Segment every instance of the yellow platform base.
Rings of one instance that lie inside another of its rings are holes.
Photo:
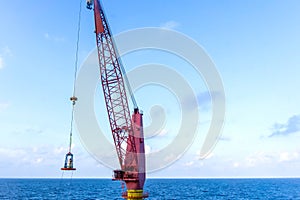
[[[127,192],[123,194],[123,198],[127,199],[128,200],[143,200],[143,199],[148,197],[148,194],[144,194],[143,191],[144,190],[128,190]]]

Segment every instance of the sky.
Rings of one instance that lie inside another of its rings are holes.
[[[219,1],[189,0],[184,2],[178,0],[130,1],[102,1],[113,34],[118,34],[135,28],[154,27],[175,30],[191,38],[203,48],[213,61],[222,79],[226,97],[226,115],[221,137],[214,149],[205,159],[200,159],[199,153],[211,121],[212,109],[210,98],[205,82],[201,76],[196,76],[192,68],[177,57],[163,52],[147,50],[124,56],[123,61],[129,73],[141,65],[149,63],[157,63],[165,65],[181,74],[191,85],[196,94],[199,106],[198,110],[200,114],[196,136],[189,149],[175,162],[159,170],[149,173],[148,177],[196,177],[200,178],[215,177],[300,177],[300,95],[298,91],[300,84],[300,12],[300,2],[296,0],[269,0]],[[72,95],[74,72],[78,16],[80,1],[54,1],[14,0],[16,1],[0,1],[0,177],[43,177],[60,178],[64,157],[67,152],[71,113],[71,103],[68,98]],[[172,94],[161,86],[153,84],[135,91],[137,101],[144,111],[145,126],[151,123],[150,111],[152,106],[161,105],[166,110],[166,125],[157,136],[146,139],[147,153],[162,148],[174,140],[180,119],[180,107]],[[77,170],[72,177],[111,177],[111,169],[95,160],[82,143],[77,129],[75,127],[73,150]],[[79,48],[79,62],[81,66],[87,57],[95,48],[94,24],[92,11],[86,9],[83,0]],[[97,87],[95,100],[96,114],[103,129],[107,130],[106,116],[101,89]],[[106,136],[110,138],[110,133],[106,131]]]

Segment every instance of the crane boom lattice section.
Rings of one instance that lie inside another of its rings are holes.
[[[126,154],[129,148],[132,153],[136,153],[135,143],[132,134],[133,132],[131,120],[131,115],[129,109],[125,86],[120,63],[117,52],[115,48],[113,39],[103,11],[98,0],[95,0],[94,5],[95,20],[96,34],[98,53],[101,80],[108,116],[113,137],[121,168],[124,170]],[[134,163],[136,163],[136,157],[131,160]]]

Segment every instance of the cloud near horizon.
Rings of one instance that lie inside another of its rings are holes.
[[[281,136],[287,136],[289,135],[297,132],[300,131],[300,115],[295,115],[291,117],[290,117],[287,122],[282,124],[278,123],[275,123],[272,128],[273,129],[272,134],[268,137]]]

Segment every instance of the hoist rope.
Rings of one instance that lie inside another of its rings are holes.
[[[131,87],[126,71],[122,63],[121,59],[119,59],[120,66],[125,82],[126,85],[131,99],[133,104],[134,108],[138,108],[138,106],[136,100],[134,96],[134,94]],[[118,56],[119,58],[119,55]]]
[[[72,141],[73,123],[74,120],[75,102],[77,99],[75,95],[76,91],[76,82],[78,67],[78,56],[79,50],[80,32],[81,22],[82,4],[82,0],[80,0],[79,12],[78,17],[77,35],[76,47],[75,60],[75,64],[74,69],[75,67],[74,74],[73,92],[73,96],[71,97],[72,103],[71,123],[70,126],[70,135],[69,148],[69,152],[71,152]]]
[[[70,131],[70,135],[69,148],[69,152],[71,152],[72,142],[72,133],[73,129],[72,131],[73,127],[74,115],[74,105],[72,105],[72,113],[71,120]]]
[[[73,96],[75,96],[76,84],[75,85],[77,76],[78,63],[78,59],[79,45],[80,37],[81,21],[82,5],[82,0],[80,0],[80,4],[78,18],[77,35],[76,47],[75,62],[75,66],[74,79],[73,92]]]
[[[79,9],[78,19],[77,36],[76,46],[75,63],[74,77],[73,90],[73,95],[70,99],[72,102],[72,111],[71,115],[70,132],[69,151],[71,154],[72,140],[73,125],[74,117],[75,103],[77,99],[75,95],[76,89],[76,83],[78,64],[78,56],[79,46],[80,32],[81,20],[82,4],[82,0],[80,0]],[[59,188],[61,188],[62,181],[64,176],[64,170],[63,170],[59,184]],[[57,199],[60,199],[59,194],[56,194]],[[71,176],[71,180],[72,182],[73,174],[73,170]]]
[[[120,65],[120,67],[124,81],[125,81],[125,87],[126,87],[128,92],[129,92],[130,97],[133,104],[134,108],[138,108],[138,106],[133,92],[125,69],[118,51],[117,45],[114,38],[111,34],[112,34],[110,30],[111,30],[111,28],[108,21],[106,21],[107,26],[109,30],[109,34],[111,35],[111,38],[113,42],[114,50],[116,53],[117,59]],[[102,11],[103,14],[105,19],[107,19],[106,14]],[[100,3],[100,7],[102,10],[102,6],[103,8],[102,2],[98,2]]]

